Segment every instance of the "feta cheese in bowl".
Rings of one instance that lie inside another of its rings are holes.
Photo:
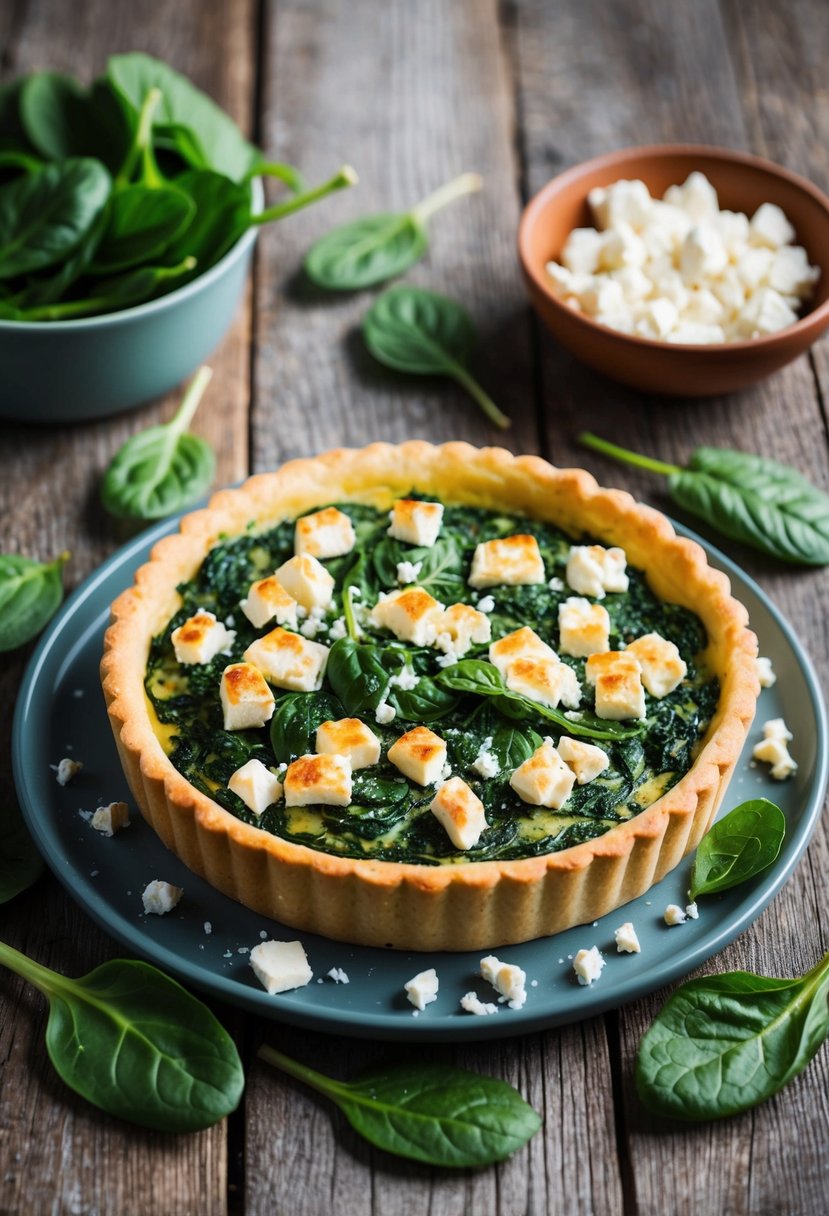
[[[645,182],[623,180],[590,189],[587,200],[596,227],[572,229],[557,260],[546,265],[552,287],[568,307],[581,311],[603,325],[648,339],[687,344],[711,344],[756,339],[795,324],[800,308],[809,301],[821,271],[810,263],[806,249],[794,243],[796,233],[782,209],[776,203],[762,202],[750,219],[744,212],[721,210],[716,190],[705,174],[695,169],[682,184],[669,186],[662,199],[652,197]]]
[[[659,394],[707,396],[736,391],[772,373],[805,351],[829,325],[829,276],[820,264],[829,245],[829,199],[805,179],[762,159],[724,149],[688,144],[625,149],[576,166],[550,181],[525,208],[519,231],[519,254],[531,302],[558,342],[584,363],[634,388]]]

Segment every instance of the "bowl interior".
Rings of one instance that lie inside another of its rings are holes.
[[[545,263],[557,259],[572,228],[595,225],[586,199],[591,188],[609,185],[621,179],[641,179],[654,197],[661,198],[669,185],[682,183],[694,169],[706,174],[718,193],[720,208],[743,212],[751,216],[764,201],[780,205],[796,230],[796,243],[804,245],[811,263],[820,267],[822,272],[804,316],[829,299],[829,276],[824,260],[829,241],[829,201],[790,175],[762,162],[712,150],[659,151],[634,149],[624,155],[607,157],[564,172],[544,189],[522,232],[522,251],[528,266],[546,288]]]

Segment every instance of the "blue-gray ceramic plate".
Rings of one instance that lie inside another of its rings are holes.
[[[761,877],[723,896],[700,900],[700,918],[669,929],[661,918],[667,903],[685,904],[690,858],[644,896],[597,922],[552,937],[499,950],[499,956],[527,970],[529,999],[520,1011],[501,1006],[497,1014],[484,1017],[462,1013],[458,1000],[470,990],[491,1001],[494,994],[477,975],[480,954],[415,954],[346,945],[280,926],[230,900],[188,871],[135,812],[131,826],[109,840],[89,827],[88,812],[113,800],[131,801],[108,724],[97,675],[110,602],[126,587],[158,538],[177,527],[177,519],[154,527],[114,554],[67,601],[42,638],[27,671],[17,705],[13,733],[13,762],[18,793],[28,827],[50,867],[89,915],[130,950],[211,995],[260,1014],[318,1030],[378,1039],[423,1040],[484,1039],[520,1034],[589,1017],[639,997],[685,974],[725,947],[755,919],[788,878],[803,853],[820,814],[827,773],[827,720],[814,672],[796,636],[759,587],[718,551],[705,544],[711,561],[730,575],[735,593],[748,607],[762,654],[771,656],[779,680],[761,695],[757,719],[723,805],[723,813],[747,798],[766,795],[782,806],[788,821],[788,834],[776,864]],[[302,941],[316,977],[303,989],[271,997],[260,987],[249,965],[248,951],[265,937]],[[798,771],[792,780],[777,784],[749,756],[764,720],[782,715],[793,732]],[[184,887],[184,896],[174,912],[162,917],[143,915],[141,892],[156,877]],[[435,966],[441,983],[438,999],[415,1017],[402,985],[417,972]],[[608,962],[599,980],[587,988],[576,984],[570,961],[579,948],[598,945]],[[613,929],[632,919],[643,947],[639,955],[616,954]],[[83,760],[84,770],[65,788],[57,785],[53,768],[64,755]],[[343,968],[350,982],[337,984],[326,973],[332,968]]]

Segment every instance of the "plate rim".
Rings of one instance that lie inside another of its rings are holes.
[[[372,1037],[387,1041],[475,1041],[508,1038],[561,1026],[623,1006],[681,978],[718,953],[745,931],[778,894],[804,856],[821,816],[829,772],[827,712],[813,662],[788,620],[761,586],[718,547],[670,516],[666,516],[680,534],[696,541],[733,582],[734,576],[758,598],[783,636],[805,679],[815,726],[815,773],[787,853],[763,885],[751,892],[722,923],[716,924],[678,952],[673,962],[659,963],[651,973],[635,972],[614,982],[607,992],[591,988],[582,1014],[570,1009],[534,1013],[532,1008],[512,1011],[508,1019],[476,1018],[442,1014],[437,1018],[397,1018],[395,1014],[324,1006],[317,1008],[291,1000],[293,993],[280,994],[280,1000],[239,982],[237,975],[220,975],[198,960],[191,960],[149,936],[116,911],[113,922],[111,904],[74,869],[67,871],[50,845],[50,836],[30,801],[24,777],[24,729],[40,673],[68,623],[116,569],[136,572],[130,562],[179,525],[184,512],[151,526],[114,551],[71,592],[41,636],[23,674],[12,724],[12,770],[21,812],[39,852],[74,902],[116,942],[209,996],[258,1015],[316,1031],[360,1038]],[[423,959],[459,958],[468,953],[424,952]],[[60,659],[59,672],[69,664],[80,642]],[[307,939],[320,936],[287,929]],[[417,957],[416,952],[396,951],[395,955]],[[378,960],[388,953],[377,948]]]

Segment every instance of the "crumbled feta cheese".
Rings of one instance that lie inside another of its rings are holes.
[[[177,905],[183,894],[183,889],[161,880],[152,880],[142,892],[142,900],[145,913],[159,915],[163,915],[170,911]]]
[[[305,639],[296,633],[278,627],[249,645],[243,655],[245,662],[258,668],[267,681],[279,688],[301,692],[316,691],[321,687],[330,649],[319,643]]]
[[[411,584],[416,582],[423,564],[422,562],[417,562],[403,561],[397,564],[396,571],[397,581],[402,584]]]
[[[477,608],[484,613],[489,614],[493,612],[495,608],[495,601],[493,596],[489,595],[485,595],[478,600]]]
[[[349,984],[350,980],[348,974],[341,968],[337,967],[333,967],[326,973],[327,977],[332,979],[337,984]]]
[[[347,756],[327,754],[308,754],[300,757],[287,767],[283,788],[286,807],[302,806],[318,804],[346,807],[350,804],[352,796],[352,773],[350,761]]]
[[[441,530],[444,509],[443,505],[433,502],[426,502],[415,500],[404,499],[396,501],[390,513],[390,524],[388,536],[419,547],[433,547]]]
[[[775,249],[791,243],[797,234],[781,208],[775,204],[769,203],[763,203],[757,210],[750,221],[750,239],[753,244]]]
[[[130,824],[129,809],[125,802],[117,801],[96,809],[91,819],[91,826],[105,836],[111,837],[118,831]]]
[[[405,733],[388,749],[387,759],[407,777],[423,786],[434,784],[438,781],[447,758],[447,747],[445,741],[427,727],[421,725]]]
[[[417,974],[410,980],[403,985],[407,998],[417,1011],[424,1011],[427,1005],[437,999],[439,987],[439,980],[435,969],[431,968]]]
[[[785,780],[797,771],[798,765],[790,754],[787,746],[793,737],[782,718],[768,720],[763,727],[763,740],[755,745],[752,752],[752,758],[771,764],[770,776],[776,780]]]
[[[439,788],[430,805],[430,810],[443,827],[455,847],[461,850],[467,850],[474,847],[488,826],[485,816],[483,804],[474,792],[461,778],[454,777],[445,781]]]
[[[498,1013],[498,1006],[493,1003],[485,1003],[473,992],[467,992],[460,1000],[461,1008],[466,1012],[479,1016],[484,1016]]]
[[[384,700],[379,703],[375,710],[375,720],[380,725],[387,725],[396,717],[396,711],[394,707],[390,705]]]
[[[588,949],[582,948],[577,952],[573,961],[573,969],[579,984],[583,986],[589,986],[600,977],[602,971],[606,964],[606,961],[597,947],[594,946]]]
[[[329,559],[347,554],[353,549],[356,538],[351,519],[343,512],[335,507],[329,507],[296,520],[294,548],[296,554],[308,554],[318,559]]]
[[[69,758],[62,758],[56,767],[56,781],[61,786],[65,786],[83,769],[83,762]]]
[[[181,665],[203,665],[209,662],[218,654],[227,652],[232,646],[236,636],[235,632],[226,628],[213,613],[200,608],[197,613],[172,632],[171,637],[176,659]]]
[[[248,761],[233,773],[228,782],[228,789],[239,797],[250,811],[258,817],[282,797],[282,784],[274,774],[259,760],[254,758]]]
[[[476,757],[471,766],[480,776],[487,779],[497,776],[500,772],[500,765],[497,756],[490,749],[494,740],[490,735],[483,742]]]
[[[220,685],[220,700],[223,711],[223,724],[226,731],[260,728],[269,721],[274,711],[275,699],[261,671],[250,662],[231,664],[223,670]]]
[[[526,973],[519,965],[504,963],[492,954],[480,960],[480,974],[499,994],[508,1004],[510,1008],[521,1009],[526,1001]]]
[[[675,904],[669,904],[666,908],[664,914],[664,921],[667,926],[675,926],[684,923],[687,918],[686,912],[679,906]]]
[[[545,571],[537,540],[534,536],[521,534],[479,543],[476,547],[468,580],[470,586],[481,589],[499,585],[533,585],[545,582]]]
[[[699,910],[696,902],[692,902],[686,905],[685,910],[686,917],[695,920],[699,918]]]
[[[371,729],[358,718],[345,718],[347,719],[325,721],[318,727],[315,740],[317,753],[345,756],[349,761],[352,770],[368,767],[377,763],[380,758],[381,748],[380,741]]]
[[[203,930],[205,935],[211,935],[213,930],[212,923],[209,921],[205,921],[203,925]]]
[[[342,639],[347,636],[347,624],[345,617],[341,616],[332,623],[329,629],[329,641],[334,642]]]
[[[404,666],[399,672],[389,678],[389,687],[398,687],[404,691],[410,691],[417,687],[420,678],[409,666]]]
[[[250,950],[249,962],[257,978],[270,996],[305,986],[314,978],[304,948],[299,941],[286,942],[282,941],[269,940],[262,941]]]
[[[639,940],[632,922],[625,922],[614,931],[615,941],[618,953],[640,953],[641,951]]]
[[[770,688],[776,683],[777,677],[773,669],[771,659],[767,657],[758,657],[756,660],[756,666],[758,679],[762,688]]]

